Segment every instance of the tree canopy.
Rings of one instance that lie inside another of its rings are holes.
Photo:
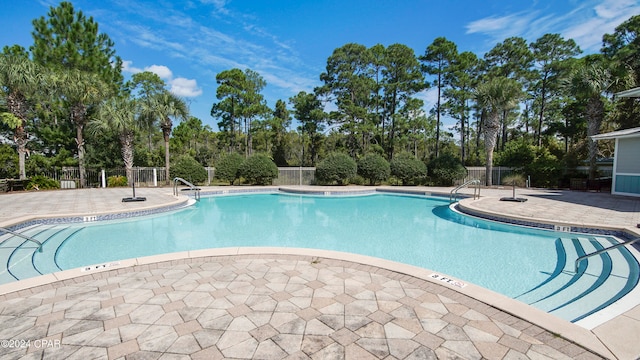
[[[611,154],[610,144],[591,142],[589,136],[602,132],[640,126],[640,103],[634,99],[613,100],[611,94],[636,85],[640,80],[640,15],[632,16],[604,37],[601,52],[584,56],[574,40],[548,33],[530,42],[518,36],[504,39],[483,55],[466,51],[444,36],[426,40],[420,55],[404,44],[372,45],[348,43],[335,49],[327,58],[316,89],[304,89],[269,106],[263,93],[268,85],[263,75],[249,68],[233,68],[216,73],[216,98],[211,100],[211,120],[193,117],[186,102],[169,91],[160,76],[150,72],[135,73],[125,82],[122,73],[122,62],[109,35],[100,32],[97,22],[64,0],[33,22],[33,43],[28,50],[17,45],[5,47],[0,55],[0,138],[3,154],[14,151],[0,167],[18,166],[12,173],[24,178],[54,166],[79,166],[82,187],[85,167],[108,166],[164,166],[168,174],[171,155],[181,159],[186,155],[203,165],[213,165],[232,154],[270,156],[278,166],[314,166],[339,152],[374,169],[363,173],[372,184],[386,177],[386,163],[390,163],[392,175],[406,183],[426,181],[419,163],[439,164],[454,156],[466,165],[484,165],[489,168],[507,156],[516,148],[554,168],[591,164],[591,177],[595,177],[595,159]],[[427,98],[435,99],[433,107],[425,108]],[[403,166],[413,171],[408,178]],[[92,131],[84,132],[89,123]],[[453,121],[454,127],[443,124]]]

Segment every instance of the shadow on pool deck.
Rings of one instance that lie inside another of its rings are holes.
[[[3,323],[0,338],[45,338],[61,340],[58,355],[84,357],[96,355],[111,359],[126,355],[158,357],[165,353],[207,357],[268,358],[303,358],[329,356],[392,358],[423,358],[430,355],[504,359],[515,356],[534,357],[541,355],[562,358],[599,358],[593,354],[528,322],[485,304],[456,293],[455,289],[438,287],[395,271],[346,261],[322,260],[315,268],[313,259],[297,256],[281,257],[270,255],[263,259],[232,256],[226,258],[165,261],[166,257],[160,256],[146,265],[122,269],[108,277],[83,278],[77,285],[73,279],[34,289],[0,295],[0,317]],[[598,224],[630,228],[640,221],[640,200],[597,193],[519,189],[516,196],[527,196],[528,203],[498,202],[499,197],[511,196],[511,188],[482,190],[482,197],[473,206],[491,209],[507,216],[517,215],[536,219]],[[122,203],[120,198],[130,196],[130,189],[96,189],[0,194],[0,227],[35,217],[81,215],[132,211],[176,204],[185,200],[172,197],[170,188],[140,188],[136,195],[147,197],[148,202]],[[640,333],[640,305],[591,331],[603,344],[617,359],[632,359],[640,356],[640,344],[630,338]],[[0,353],[10,357],[28,353],[54,355],[53,349],[0,349]],[[448,194],[451,188],[407,187],[412,190]],[[203,190],[230,189],[247,187],[204,187]],[[372,187],[345,187],[350,191]],[[349,286],[368,289],[366,294]],[[261,307],[274,303],[274,309]]]

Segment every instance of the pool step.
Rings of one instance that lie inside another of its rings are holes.
[[[22,229],[18,232],[34,238],[43,244],[41,253],[37,249],[37,245],[20,237],[9,234],[4,235],[0,237],[0,241],[4,241],[0,245],[0,264],[2,264],[2,269],[0,272],[0,284],[16,281],[62,270],[55,263],[55,252],[62,242],[80,229],[65,228],[61,229],[50,225],[37,225],[26,229]]]
[[[15,281],[23,277],[21,277],[14,274],[14,270],[11,265],[12,262],[20,264],[26,261],[25,257],[30,257],[31,255],[37,248],[36,244],[20,237],[5,233],[0,238],[0,284]],[[36,225],[20,230],[19,232],[27,236],[35,238],[47,228],[40,225]]]
[[[35,252],[33,255],[33,266],[39,271],[45,274],[60,271],[62,270],[56,262],[56,257],[55,255],[58,249],[63,242],[84,228],[80,228],[66,227],[68,228],[59,229],[47,239],[43,243],[43,252]]]
[[[582,236],[555,240],[558,256],[556,268],[543,283],[516,298],[533,306],[567,320],[574,322],[578,321],[618,300],[634,287],[639,280],[638,265],[634,257],[625,248],[618,248],[584,260],[579,265],[578,272],[575,272],[575,260],[579,257],[611,246],[616,243],[611,239],[606,237],[595,237]]]

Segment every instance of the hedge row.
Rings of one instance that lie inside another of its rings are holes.
[[[433,185],[449,186],[457,179],[465,178],[467,171],[457,158],[447,154],[430,161],[429,166],[409,153],[405,152],[399,154],[389,162],[378,154],[368,154],[361,158],[357,163],[348,155],[340,153],[332,153],[316,166],[316,178],[319,182],[329,184],[337,183],[339,185],[343,184],[359,175],[371,185],[387,180],[391,175],[401,181],[403,185],[424,183],[428,176]]]

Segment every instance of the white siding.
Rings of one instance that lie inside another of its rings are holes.
[[[640,137],[636,137],[632,138],[618,138],[618,147],[616,151],[617,164],[616,169],[616,173],[636,174],[640,174]]]

